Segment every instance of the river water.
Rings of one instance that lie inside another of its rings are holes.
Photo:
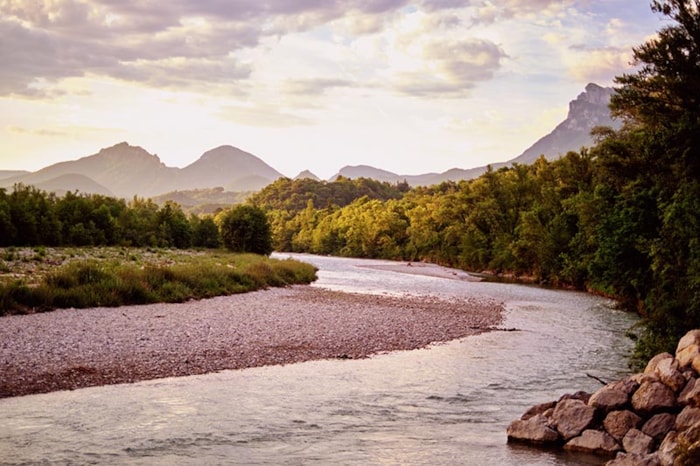
[[[569,454],[541,451],[507,444],[505,430],[510,421],[520,416],[529,406],[579,390],[595,391],[601,385],[586,374],[610,381],[628,373],[626,357],[632,346],[624,332],[636,321],[633,316],[613,309],[609,301],[581,293],[510,284],[475,282],[456,271],[449,279],[381,270],[385,262],[300,255],[295,256],[319,266],[319,279],[313,286],[345,291],[398,295],[477,296],[490,297],[504,303],[507,310],[504,327],[518,331],[496,331],[416,351],[390,353],[363,360],[319,361],[84,389],[0,400],[0,464],[43,464],[210,465],[214,464],[347,465],[558,465],[600,464],[600,460]]]

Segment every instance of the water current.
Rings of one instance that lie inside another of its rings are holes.
[[[319,266],[319,279],[313,286],[345,291],[376,294],[487,297],[503,302],[507,311],[504,327],[518,331],[495,331],[415,351],[389,353],[362,360],[332,360],[250,369],[19,397],[0,400],[0,464],[214,465],[218,464],[341,465],[561,465],[600,464],[600,460],[565,453],[547,452],[506,444],[505,427],[531,406],[579,390],[595,391],[601,385],[588,374],[610,381],[628,373],[627,358],[631,345],[624,332],[636,321],[633,316],[613,309],[609,301],[582,293],[502,283],[475,282],[456,271],[449,279],[382,270],[384,262],[301,255],[296,257]]]

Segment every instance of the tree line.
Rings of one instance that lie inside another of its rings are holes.
[[[616,77],[617,89],[610,106],[614,116],[622,120],[622,129],[597,128],[595,147],[571,153],[552,163],[542,158],[530,166],[516,165],[487,173],[477,179],[405,191],[400,197],[384,198],[366,195],[347,203],[337,197],[317,195],[332,192],[324,182],[284,180],[284,191],[268,188],[250,201],[269,212],[275,249],[359,257],[429,261],[470,270],[529,276],[540,282],[591,290],[617,298],[624,307],[637,311],[644,318],[637,346],[639,360],[659,352],[673,350],[674,343],[690,328],[700,327],[700,62],[700,2],[696,0],[652,1],[652,10],[671,19],[654,38],[634,49],[636,72]],[[294,193],[295,202],[290,204],[274,193]]]
[[[149,199],[135,197],[129,201],[101,195],[69,192],[62,196],[40,190],[34,187],[18,184],[8,193],[6,189],[0,189],[0,246],[116,246],[186,248],[217,248],[223,246],[237,252],[251,252],[268,255],[272,250],[269,225],[265,212],[250,205],[238,205],[222,210],[215,216],[186,215],[178,204],[169,201],[160,206]]]

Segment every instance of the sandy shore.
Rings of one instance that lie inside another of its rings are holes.
[[[113,308],[67,309],[41,314],[0,317],[0,398],[91,386],[132,382],[163,377],[199,374],[223,370],[333,358],[362,358],[382,352],[414,349],[487,331],[502,322],[502,305],[488,300],[442,300],[431,298],[373,296],[333,292],[309,286],[296,286],[178,304],[162,304]]]

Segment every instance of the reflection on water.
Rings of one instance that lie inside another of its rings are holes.
[[[623,332],[634,322],[633,316],[610,309],[607,301],[584,294],[522,286],[417,276],[363,267],[377,262],[310,256],[298,256],[320,267],[318,286],[341,290],[402,295],[485,296],[504,302],[508,311],[505,327],[520,329],[514,332],[493,332],[417,351],[391,353],[364,360],[317,361],[279,367],[267,367],[80,390],[0,400],[0,464],[388,464],[558,465],[596,464],[596,459],[542,452],[506,444],[505,427],[531,404],[556,398],[564,393],[584,389],[591,391],[600,386],[585,373],[612,380],[627,371],[625,357],[630,345]]]

